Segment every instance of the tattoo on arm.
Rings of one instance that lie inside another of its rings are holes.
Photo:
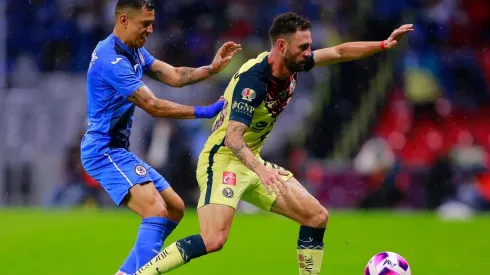
[[[164,117],[186,119],[194,118],[194,107],[190,106],[181,105],[173,102],[160,99],[156,98],[153,92],[146,86],[143,86],[136,91],[127,98],[128,100],[144,110],[149,114],[155,117]]]
[[[147,76],[153,79],[164,83],[173,87],[182,87],[191,84],[196,83],[209,77],[217,73],[210,65],[197,68],[185,67],[175,67],[168,64],[160,60],[156,60],[149,70],[145,72]]]
[[[161,77],[162,71],[160,70],[148,70],[145,74],[150,78],[154,80],[159,81]]]
[[[196,83],[205,79],[214,74],[210,66],[204,66],[202,67],[196,68],[184,67],[180,67],[176,68],[180,85],[183,86]]]
[[[243,138],[243,135],[247,128],[245,124],[239,122],[235,122],[231,121],[229,127],[230,127],[227,133],[225,141],[228,148],[234,153],[236,157],[250,169],[254,172],[261,164],[253,154],[247,146]]]

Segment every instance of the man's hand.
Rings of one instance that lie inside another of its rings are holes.
[[[414,30],[413,25],[414,24],[406,24],[399,27],[400,28],[394,30],[388,39],[382,42],[382,48],[390,49],[395,48],[401,38],[408,33]]]
[[[285,171],[277,169],[265,168],[265,169],[257,173],[260,180],[267,190],[270,195],[273,191],[278,197],[281,193],[284,194],[289,190],[284,179],[280,176],[286,176],[289,174]]]
[[[233,42],[226,42],[218,51],[212,63],[209,65],[210,69],[213,73],[217,73],[224,69],[230,62],[233,56],[240,52],[241,50],[241,45]]]

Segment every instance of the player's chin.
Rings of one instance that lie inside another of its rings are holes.
[[[294,66],[293,67],[290,71],[293,72],[300,72],[304,70],[305,66],[306,65],[299,63],[301,64],[297,64]]]
[[[139,48],[143,47],[146,41],[146,38],[142,37],[143,38],[138,39],[137,43],[136,43],[138,47]]]

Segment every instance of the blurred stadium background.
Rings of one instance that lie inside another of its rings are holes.
[[[293,101],[279,119],[262,152],[263,157],[289,168],[322,203],[332,209],[326,244],[325,274],[361,274],[367,259],[381,250],[394,250],[407,258],[415,274],[489,274],[483,263],[488,257],[490,217],[482,212],[490,209],[490,40],[490,2],[486,0],[290,0],[286,1],[268,0],[156,0],[156,29],[145,47],[155,56],[175,66],[200,66],[209,64],[221,43],[231,40],[242,44],[243,50],[224,71],[207,81],[180,89],[163,86],[149,79],[144,80],[160,97],[186,104],[210,104],[222,93],[230,78],[244,61],[269,48],[268,27],[276,14],[288,11],[300,13],[312,20],[313,49],[356,40],[382,40],[403,23],[415,23],[415,30],[395,51],[379,54],[360,61],[319,68],[301,76]],[[113,274],[132,245],[138,223],[137,218],[124,210],[118,211],[97,183],[84,173],[79,160],[79,141],[86,128],[85,112],[86,94],[85,74],[94,46],[112,31],[115,0],[2,0],[0,6],[0,140],[0,262],[5,263],[3,274]],[[183,121],[152,118],[137,110],[131,140],[131,150],[161,172],[184,199],[190,210],[181,227],[172,235],[173,239],[199,230],[194,210],[197,198],[195,171],[197,157],[210,131],[211,121]],[[247,205],[243,207],[224,252],[198,261],[174,274],[196,273],[205,274],[295,274],[295,236],[298,226],[260,212]],[[280,249],[272,255],[259,255],[245,244],[273,242]],[[118,235],[109,235],[113,228],[122,228]],[[256,233],[250,236],[246,226],[251,226]],[[447,219],[465,220],[461,224]]]

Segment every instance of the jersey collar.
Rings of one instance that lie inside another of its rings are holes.
[[[114,34],[112,32],[111,36],[119,45],[123,50],[131,54],[133,53],[133,50],[132,50],[125,44]]]

